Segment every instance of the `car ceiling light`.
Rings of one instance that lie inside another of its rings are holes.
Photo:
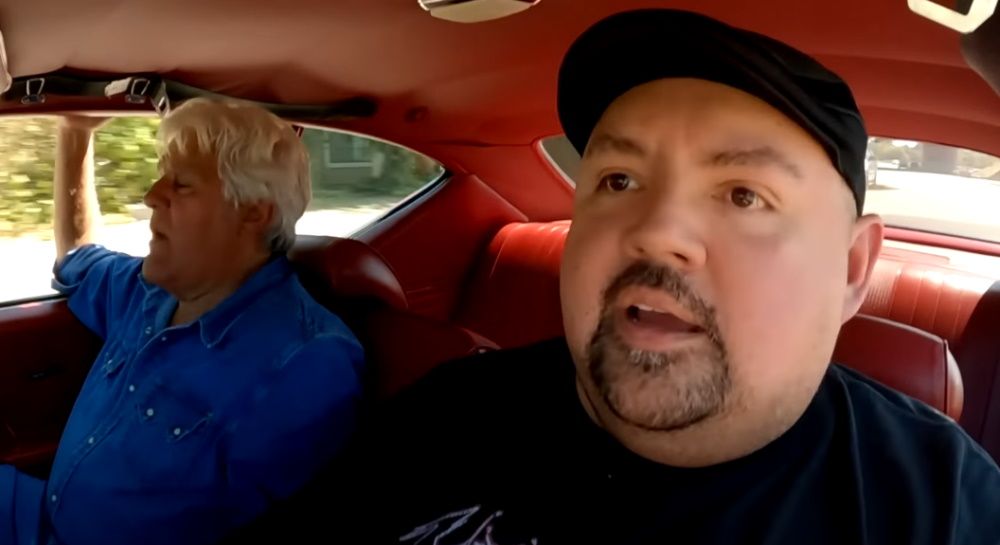
[[[908,7],[915,13],[956,31],[965,34],[971,33],[993,16],[996,10],[998,0],[972,0],[967,14],[960,13],[939,4],[931,0],[908,0]]]
[[[465,23],[475,23],[503,18],[526,10],[539,3],[542,0],[418,0],[420,6],[434,17],[454,22]]]

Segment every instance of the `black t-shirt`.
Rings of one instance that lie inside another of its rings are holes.
[[[623,545],[688,543],[709,544],[1000,544],[1000,469],[954,422],[932,409],[843,367],[831,365],[811,405],[793,427],[767,446],[741,459],[705,468],[675,468],[649,461],[626,449],[588,419],[575,391],[575,371],[564,339],[525,348],[496,352],[444,365],[385,407],[368,431],[349,472],[359,488],[349,493],[353,506],[324,522],[330,542],[458,545],[489,544],[500,545],[590,543]]]

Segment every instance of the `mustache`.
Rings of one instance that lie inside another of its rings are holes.
[[[698,326],[705,330],[711,340],[717,344],[721,344],[721,335],[717,324],[715,308],[696,293],[690,286],[682,274],[672,267],[645,260],[640,260],[631,264],[614,278],[604,292],[603,301],[603,314],[607,315],[614,307],[614,303],[622,291],[628,287],[639,286],[663,291],[672,297],[698,320]]]
[[[610,308],[623,290],[629,287],[636,286],[646,287],[666,292],[681,304],[685,309],[699,317],[710,314],[714,314],[714,308],[696,294],[681,274],[669,266],[656,264],[646,260],[641,260],[633,263],[616,276],[605,290],[603,298],[605,307]]]

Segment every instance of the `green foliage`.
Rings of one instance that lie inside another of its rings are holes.
[[[141,204],[144,194],[158,177],[158,162],[156,148],[156,134],[159,124],[159,118],[141,117],[115,118],[95,134],[95,179],[102,213],[127,213],[127,205]]]
[[[14,235],[50,221],[52,209],[52,188],[55,142],[55,120],[51,118],[26,117],[9,119],[0,121],[0,236]]]
[[[14,117],[0,120],[0,236],[11,236],[47,228],[52,220],[54,163],[56,150],[56,119],[52,117]],[[155,149],[155,135],[159,122],[157,118],[130,117],[114,119],[99,130],[95,136],[95,181],[102,213],[127,213],[126,205],[141,203],[142,196],[157,176],[157,157]]]

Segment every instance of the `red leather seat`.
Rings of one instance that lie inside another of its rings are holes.
[[[946,340],[958,351],[962,340],[962,336],[971,315],[978,302],[993,283],[993,279],[951,268],[946,257],[890,247],[885,247],[874,269],[868,295],[859,312],[886,318],[910,325],[939,336]]]
[[[843,325],[833,355],[833,360],[853,368],[882,383],[893,387],[940,410],[957,421],[961,415],[963,407],[963,384],[957,364],[948,347],[948,343],[940,337],[913,327],[883,318],[859,314]]]
[[[464,328],[410,313],[405,293],[391,267],[374,249],[357,240],[326,237],[300,237],[289,256],[303,284],[317,300],[338,314],[354,332],[364,346],[371,376],[371,385],[377,398],[388,397],[410,384],[439,363],[496,348],[496,344]]]
[[[496,234],[474,269],[455,317],[457,323],[495,341],[502,347],[520,346],[563,335],[558,280],[562,248],[570,225],[568,221],[547,223],[520,223],[507,225]],[[962,384],[958,368],[947,347],[947,340],[905,325],[875,318],[860,316],[845,325],[844,338],[838,342],[838,352],[844,364],[855,368],[956,418],[962,411]],[[876,303],[872,308],[890,308],[900,312],[913,297],[904,294],[890,297],[892,304]],[[906,279],[914,276],[903,275],[891,287],[897,293],[907,292]],[[894,271],[890,266],[882,266],[882,271]],[[932,293],[927,288],[920,293]],[[916,312],[912,316],[926,316]]]
[[[960,424],[1000,463],[1000,345],[997,326],[1000,322],[1000,281],[997,281],[984,295],[973,312],[962,336],[961,344],[956,353],[966,387],[965,396],[965,406]]]
[[[512,223],[505,226],[496,234],[476,265],[471,280],[467,285],[455,321],[464,327],[477,332],[505,348],[521,346],[563,335],[558,276],[569,220],[549,223]]]

